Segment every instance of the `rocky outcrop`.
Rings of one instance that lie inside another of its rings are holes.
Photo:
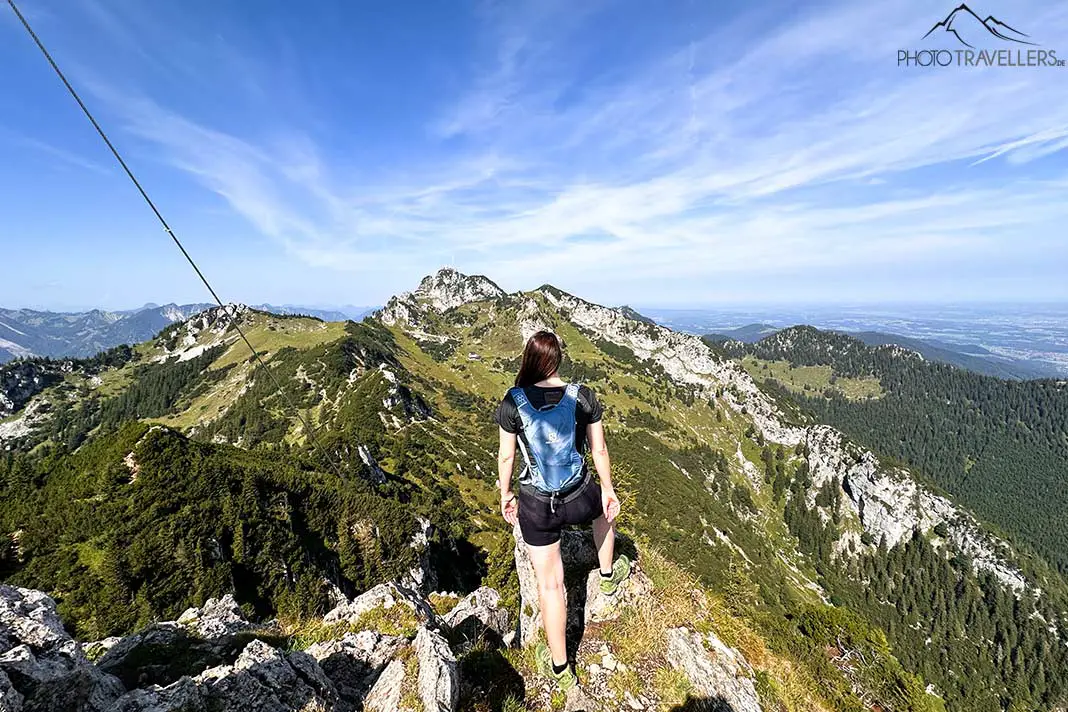
[[[500,594],[492,588],[481,587],[461,600],[453,609],[442,618],[450,633],[450,640],[455,647],[466,649],[480,643],[495,647],[505,644],[505,639],[510,633],[510,616],[507,610],[502,608]]]
[[[723,389],[723,396],[732,407],[739,410],[744,407],[768,439],[792,445],[803,439],[802,429],[784,424],[779,411],[738,363],[718,357],[700,337],[673,331],[665,327],[629,318],[620,310],[597,305],[552,288],[543,287],[537,292],[576,325],[600,338],[630,349],[638,359],[648,360],[656,364],[677,383],[695,387],[711,395]]]
[[[339,698],[337,712],[347,712],[360,709],[367,694],[390,662],[407,643],[406,638],[384,635],[372,630],[366,630],[358,633],[347,633],[340,639],[317,643],[306,650],[307,654],[314,658],[335,687]]]
[[[459,692],[459,678],[457,662],[447,642],[440,634],[424,627],[419,630],[414,642],[414,650],[418,665],[418,690],[425,712],[452,712],[456,708]]]
[[[374,485],[382,485],[388,480],[387,475],[376,460],[371,454],[366,445],[362,444],[357,444],[357,453],[360,459],[364,464],[365,468],[364,473],[364,478]]]
[[[0,420],[17,412],[29,402],[31,398],[49,386],[63,379],[63,374],[72,370],[72,363],[41,360],[30,360],[11,363],[0,367]]]
[[[43,395],[32,399],[19,416],[13,419],[0,423],[0,446],[9,446],[13,444],[18,447],[17,441],[31,435],[43,425],[49,421],[54,408]]]
[[[505,292],[497,285],[485,276],[479,275],[467,276],[451,268],[443,268],[436,273],[423,279],[414,293],[416,298],[428,304],[438,311],[443,311],[463,304],[491,299],[504,296]]]
[[[121,636],[112,636],[101,640],[81,643],[81,647],[87,658],[91,661],[98,661],[105,653],[123,640]]]
[[[413,644],[403,650],[383,671],[364,701],[364,709],[370,712],[414,712],[415,702],[426,712],[453,712],[457,706],[460,686],[457,662],[445,637],[423,626],[416,635]]]
[[[17,712],[23,709],[24,697],[14,688],[13,684],[4,671],[0,671],[0,710],[4,710],[4,712]]]
[[[82,712],[102,712],[109,709],[125,690],[119,680],[92,665],[82,651],[81,646],[66,633],[56,613],[54,600],[39,591],[0,585],[0,699],[1,709],[17,712],[36,710],[68,710]]]
[[[400,659],[393,659],[381,674],[364,701],[364,711],[369,712],[401,712],[402,709],[411,712],[409,707],[402,708],[402,699],[406,674],[405,662]]]
[[[118,680],[99,671],[86,661],[57,651],[36,653],[28,646],[24,645],[13,648],[0,656],[0,671],[4,672],[11,686],[22,699],[22,710],[77,710],[81,712],[92,712],[109,710],[114,701],[123,693],[124,689]]]
[[[408,387],[401,383],[394,372],[383,363],[378,369],[389,384],[388,394],[383,400],[383,410],[379,415],[385,425],[398,429],[412,422],[427,419],[433,415],[431,409],[423,399],[411,391]]]
[[[184,712],[190,710],[223,710],[235,712],[281,712],[293,710],[335,710],[343,712],[365,709],[399,710],[403,694],[420,701],[423,710],[454,711],[459,693],[458,664],[447,639],[430,625],[440,626],[428,603],[417,594],[386,583],[339,607],[326,623],[355,623],[377,607],[402,609],[423,620],[412,640],[368,629],[311,645],[306,651],[285,651],[276,630],[248,622],[232,596],[209,600],[203,607],[188,609],[175,621],[157,623],[131,636],[80,645],[66,634],[50,597],[36,591],[0,586],[0,711],[9,712],[68,710],[84,712]],[[488,588],[471,597],[453,618],[461,622],[482,612],[493,621],[493,603],[500,598]],[[82,647],[100,656],[96,665],[87,658]]]
[[[253,310],[245,304],[229,303],[223,306],[209,308],[191,316],[173,331],[161,335],[156,344],[163,352],[153,360],[163,361],[177,356],[179,361],[191,360],[213,347],[237,339],[237,335],[230,333],[233,325],[247,317]]]
[[[378,608],[388,611],[396,606],[400,606],[407,610],[421,624],[436,627],[438,623],[436,614],[424,598],[414,591],[404,586],[393,583],[387,583],[376,586],[352,600],[339,605],[324,616],[324,623],[343,623],[358,624],[365,615]]]
[[[0,646],[5,651],[19,644],[25,644],[37,650],[43,650],[63,648],[71,642],[55,610],[55,603],[50,597],[39,591],[9,586],[0,584]]]
[[[189,608],[178,618],[177,623],[199,636],[208,639],[215,639],[245,631],[256,627],[247,620],[236,601],[230,593],[219,599],[209,599],[202,608]]]
[[[535,639],[536,633],[541,627],[541,621],[537,582],[533,566],[519,528],[518,524],[514,527],[513,534],[515,543],[514,548],[514,557],[520,588],[520,610],[516,633],[516,644],[524,645]]]
[[[210,668],[232,663],[254,635],[272,636],[278,632],[247,621],[233,597],[228,595],[220,599],[209,599],[202,608],[189,608],[175,621],[155,623],[140,631],[121,639],[89,644],[85,648],[103,652],[95,661],[99,669],[119,678],[128,689],[150,685],[167,686],[184,676],[197,675]]]
[[[51,599],[39,592],[0,586],[0,711],[7,712],[66,710],[85,712],[187,712],[195,710],[254,712],[324,711],[453,712],[460,706],[461,689],[485,691],[503,684],[533,705],[549,700],[545,679],[521,665],[513,669],[492,643],[509,632],[510,620],[495,589],[481,588],[463,598],[441,619],[429,618],[408,636],[387,635],[377,630],[339,631],[337,638],[322,640],[302,651],[291,649],[284,639],[246,620],[235,600],[228,596],[185,611],[178,621],[158,623],[130,637],[84,644],[85,650],[104,651],[99,665],[92,664],[64,631]],[[678,628],[667,632],[668,660],[689,678],[694,691],[709,699],[724,700],[736,712],[757,711],[750,667],[739,654],[723,645],[715,636]],[[648,579],[637,569],[613,599],[607,600],[599,592],[592,539],[568,531],[563,549],[572,591],[585,600],[572,624],[612,620],[656,594]],[[659,695],[651,686],[611,693],[614,675],[630,674],[604,643],[599,654],[589,660],[590,684],[568,694],[563,709],[603,712],[620,708],[655,709]],[[386,583],[345,604],[326,623],[381,625],[384,619],[365,615],[379,608],[403,610],[414,616],[430,607],[420,595]],[[474,655],[478,672],[463,689],[458,655]],[[534,572],[521,569],[520,580],[529,591]]]
[[[418,552],[418,559],[416,563],[401,580],[401,586],[421,594],[428,594],[437,588],[438,584],[437,571],[431,559],[430,539],[434,534],[434,528],[430,521],[423,517],[417,517],[419,528],[408,545]]]
[[[630,578],[622,584],[619,590],[613,596],[605,596],[600,590],[600,578],[599,567],[595,562],[594,569],[587,574],[585,585],[584,623],[598,623],[615,620],[629,607],[635,604],[638,600],[652,594],[652,584],[648,577],[634,564]]]
[[[998,553],[1008,547],[994,536],[983,531],[973,516],[957,507],[948,499],[933,493],[919,484],[904,470],[896,470],[881,466],[874,454],[867,450],[847,443],[838,431],[828,426],[819,425],[807,428],[807,459],[813,483],[809,504],[814,504],[814,491],[836,476],[851,508],[850,515],[855,515],[876,546],[882,539],[891,547],[910,537],[915,529],[927,534],[940,524],[945,524],[949,534],[949,542],[954,548],[970,557],[976,569],[992,573],[1005,585],[1015,591],[1022,591],[1028,584],[1022,573]]]
[[[713,634],[701,634],[686,628],[674,628],[667,631],[667,660],[674,668],[683,672],[689,680],[697,698],[709,701],[709,709],[716,710],[721,709],[736,712],[763,712],[754,683],[752,669],[739,653],[725,645]]]
[[[165,687],[153,686],[132,691],[118,700],[113,708],[114,712],[182,712],[186,710],[217,709],[233,712],[289,712],[295,710],[332,709],[337,701],[337,691],[314,659],[306,653],[297,651],[286,654],[259,640],[252,640],[233,664],[211,668],[194,677],[184,677]]]
[[[553,331],[552,323],[548,316],[542,310],[539,304],[534,298],[527,296],[521,299],[516,315],[518,330],[524,343],[535,333],[542,330]]]
[[[423,278],[416,290],[393,296],[375,316],[388,325],[400,323],[415,327],[424,326],[426,312],[440,313],[463,304],[497,298],[505,295],[504,291],[489,279],[481,275],[471,276],[464,275],[451,268],[443,268],[436,273]]]

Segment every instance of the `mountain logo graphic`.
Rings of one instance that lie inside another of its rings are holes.
[[[983,19],[963,2],[948,14],[946,18],[936,23],[924,36],[925,39],[940,29],[954,36],[961,44],[970,48],[976,47],[973,43],[989,35],[996,37],[1004,41],[1036,46],[1037,44],[1029,40],[1029,35],[1019,31],[991,15]]]

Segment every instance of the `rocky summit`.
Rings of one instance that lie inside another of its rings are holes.
[[[25,361],[0,366],[0,573],[0,705],[21,710],[540,710],[923,711],[1063,710],[1068,692],[1068,586],[1064,574],[1064,488],[1063,387],[1055,383],[1009,383],[929,363],[903,349],[877,348],[807,327],[785,330],[754,344],[715,341],[661,327],[631,309],[597,305],[551,286],[509,293],[488,279],[445,268],[360,322],[331,322],[228,304],[175,322],[147,341],[86,359]],[[514,378],[525,338],[551,328],[566,344],[562,377],[588,385],[601,401],[621,509],[619,548],[636,562],[632,576],[613,598],[600,595],[590,534],[571,530],[562,539],[569,610],[568,644],[581,684],[564,696],[538,675],[532,650],[541,633],[536,587],[525,548],[499,515],[493,411]],[[255,344],[267,366],[252,360],[236,326]]]
[[[524,617],[514,621],[497,591],[485,586],[466,596],[441,592],[425,597],[394,583],[383,584],[339,605],[322,618],[289,625],[249,622],[232,596],[207,601],[202,607],[187,609],[177,620],[160,622],[128,636],[78,643],[65,632],[53,600],[43,592],[0,585],[0,702],[4,711],[63,710],[129,712],[329,710],[395,712],[452,711],[475,702],[475,709],[505,709],[526,697],[528,703],[573,710],[664,709],[685,689],[688,709],[762,711],[753,669],[739,651],[728,646],[698,618],[683,623],[654,603],[659,595],[700,599],[705,595],[693,581],[691,591],[660,591],[639,565],[619,592],[609,600],[598,591],[595,553],[590,535],[568,532],[564,554],[568,579],[589,580],[570,601],[570,627],[580,660],[589,661],[585,686],[561,698],[532,667],[522,644],[537,639],[537,604],[532,571],[522,545],[515,548]],[[652,563],[663,577],[684,575],[658,557]],[[664,678],[664,691],[644,684],[643,679]],[[638,630],[630,619],[648,617]],[[511,676],[500,674],[500,668],[513,666]]]

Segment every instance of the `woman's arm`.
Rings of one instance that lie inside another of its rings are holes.
[[[513,525],[517,522],[518,504],[517,499],[512,490],[511,480],[513,475],[517,436],[499,427],[498,476],[498,480],[501,496],[501,507],[502,515],[509,524]]]
[[[602,488],[612,489],[611,467],[609,455],[605,440],[604,431],[602,422],[598,421],[587,425],[587,437],[595,468],[600,479]]]
[[[601,421],[588,424],[587,429],[587,439],[592,455],[594,465],[600,479],[602,494],[602,502],[606,519],[610,522],[618,515],[620,504],[612,483],[610,458],[605,440],[603,425]]]

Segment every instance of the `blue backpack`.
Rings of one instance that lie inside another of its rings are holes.
[[[554,494],[576,483],[582,477],[584,458],[575,448],[576,424],[576,413],[579,385],[568,384],[560,401],[555,405],[547,405],[540,410],[535,409],[529,401],[521,387],[513,387],[509,392],[517,407],[530,452],[523,445],[523,439],[518,440],[531,475],[532,484],[541,492]]]

